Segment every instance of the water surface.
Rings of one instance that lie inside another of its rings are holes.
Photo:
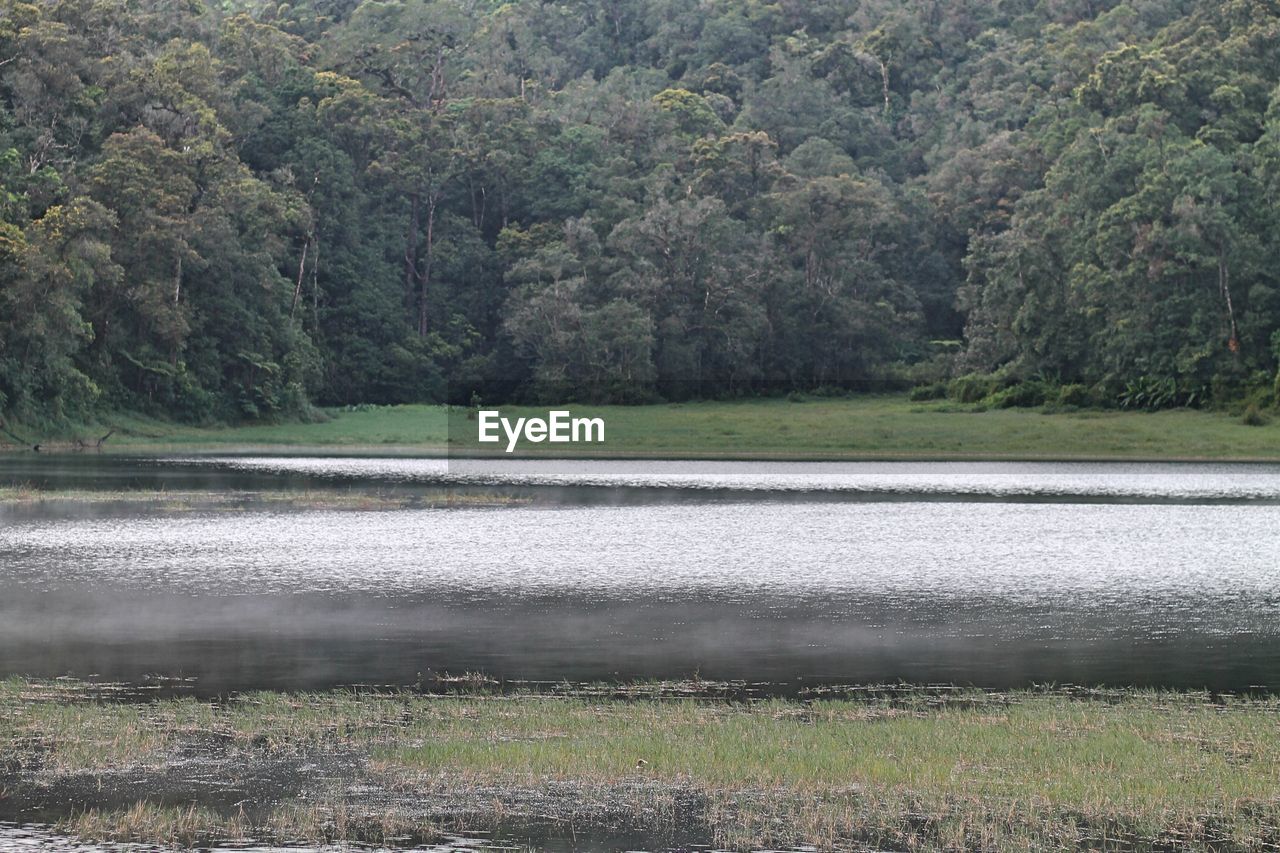
[[[42,477],[79,488],[174,488],[511,489],[534,499],[513,507],[352,511],[170,512],[134,505],[102,517],[26,510],[0,517],[0,672],[140,679],[152,674],[189,677],[205,691],[268,687],[308,688],[354,683],[411,684],[434,673],[480,670],[506,679],[583,680],[690,676],[797,684],[906,680],[1006,687],[1049,682],[1135,684],[1241,690],[1280,682],[1280,465],[624,463],[252,458],[129,461],[91,457],[41,468],[29,458],[8,477]]]

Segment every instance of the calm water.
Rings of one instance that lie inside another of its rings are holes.
[[[392,490],[445,486],[458,489],[518,489],[569,502],[727,498],[736,500],[790,498],[812,499],[955,500],[1043,500],[1063,502],[1220,503],[1242,502],[1280,504],[1280,464],[1011,463],[999,462],[727,462],[699,461],[505,460],[228,456],[141,458],[87,455],[51,457],[20,455],[0,458],[0,483],[101,490],[242,490],[288,488],[342,488]]]
[[[0,480],[82,488],[250,490],[287,487],[398,491],[438,488],[521,494],[532,502],[516,507],[380,511],[169,512],[140,506],[23,508],[0,515],[0,673],[73,674],[138,681],[150,674],[193,677],[200,691],[361,683],[407,684],[434,673],[479,670],[506,678],[539,680],[701,676],[792,684],[902,680],[1004,687],[1040,682],[1143,684],[1224,689],[1280,685],[1280,466],[904,463],[860,464],[513,462],[254,458],[154,460],[13,457],[0,461]]]

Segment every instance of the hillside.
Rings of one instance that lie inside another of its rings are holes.
[[[831,388],[859,391],[926,386],[978,373],[993,404],[1153,408],[1275,402],[1280,303],[1277,189],[1280,185],[1280,5],[1272,0],[1002,0],[825,0],[636,0],[165,2],[158,0],[0,0],[0,411],[17,420],[80,419],[119,409],[199,423],[289,417],[317,404],[588,400],[624,403]]]

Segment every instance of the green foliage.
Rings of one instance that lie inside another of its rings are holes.
[[[948,393],[948,383],[940,382],[936,382],[926,385],[917,386],[909,392],[909,399],[914,402],[918,402],[938,400],[946,398]]]
[[[995,408],[1031,408],[1040,406],[1046,403],[1054,395],[1054,389],[1039,381],[1025,381],[993,393],[982,401],[985,405]]]
[[[1057,401],[1058,405],[1065,407],[1085,408],[1099,405],[1100,401],[1096,393],[1085,385],[1075,383],[1061,386],[1058,390]]]
[[[960,403],[971,404],[980,402],[994,395],[1005,386],[1005,378],[996,376],[981,374],[966,374],[950,381],[947,386],[946,396],[950,399]]]
[[[1198,407],[1208,402],[1210,398],[1210,389],[1205,385],[1193,386],[1180,382],[1174,377],[1157,377],[1144,375],[1128,382],[1116,400],[1121,409],[1154,410],[1181,407]]]
[[[1119,387],[1116,400],[1122,407],[1147,409],[1223,402],[1239,396],[1243,378],[1259,370],[1274,373],[1277,361],[1267,342],[1280,320],[1273,237],[1278,222],[1270,194],[1280,170],[1271,136],[1276,130],[1267,100],[1278,79],[1267,42],[1277,23],[1277,12],[1257,7],[1257,15],[1224,18],[1216,4],[1197,4],[1159,29],[1106,51],[1074,95],[1078,108],[1059,111],[1037,131],[1061,139],[1044,173],[1043,185],[1021,195],[1007,220],[970,241],[967,283],[960,296],[968,315],[968,366],[988,370],[1004,365],[1061,376],[1069,382]]]
[[[1270,419],[1264,415],[1259,407],[1255,404],[1250,404],[1246,409],[1241,420],[1244,425],[1251,426],[1264,426],[1270,423]]]
[[[622,401],[727,397],[829,386],[836,392],[916,385],[918,399],[947,398],[983,407],[1240,405],[1263,384],[1280,391],[1280,207],[1280,71],[1272,50],[1280,18],[1272,3],[1170,0],[989,4],[977,0],[838,3],[511,2],[304,0],[288,4],[25,3],[0,0],[0,410],[55,419],[114,405],[198,421],[305,417],[313,404],[565,399]]]

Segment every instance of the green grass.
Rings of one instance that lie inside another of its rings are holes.
[[[781,400],[680,404],[637,407],[571,407],[574,416],[603,417],[606,423],[605,453],[649,455],[813,458],[1280,458],[1280,426],[1248,427],[1228,415],[1187,410],[1146,413],[1095,412],[1056,414],[1011,409],[976,412],[942,404],[913,404],[903,396],[872,396],[793,403]],[[451,435],[467,437],[467,447],[474,447],[475,422],[462,424],[455,414]],[[546,409],[502,409],[505,417],[546,416]],[[523,443],[520,449],[536,449]]]
[[[375,754],[392,765],[480,774],[603,780],[631,777],[642,758],[644,775],[673,781],[687,779],[715,788],[779,788],[824,792],[858,787],[891,791],[904,789],[926,797],[968,796],[1050,803],[1092,813],[1110,808],[1150,814],[1172,807],[1210,811],[1235,800],[1272,798],[1280,769],[1280,734],[1274,712],[1226,714],[1202,705],[1162,706],[1159,696],[1135,696],[1118,705],[1064,702],[1060,697],[1025,696],[1008,708],[976,707],[917,714],[838,701],[802,708],[784,701],[732,707],[690,701],[605,705],[584,701],[477,702],[473,700],[442,700],[420,708],[413,723],[386,744],[374,739]]]
[[[225,427],[195,427],[131,415],[107,419],[110,426],[119,426],[120,432],[109,440],[107,446],[113,448],[173,447],[178,448],[240,446],[302,446],[376,448],[387,446],[417,447],[443,450],[448,438],[448,408],[440,406],[409,405],[373,407],[358,411],[329,410],[325,420],[313,422],[293,422]],[[102,434],[109,426],[82,428],[82,434]]]
[[[601,417],[607,422],[604,445],[556,445],[554,451],[565,455],[712,458],[876,459],[881,458],[963,459],[986,458],[1037,459],[1280,459],[1280,423],[1248,427],[1238,418],[1222,413],[1178,409],[1154,413],[1086,412],[1048,414],[1031,410],[974,411],[946,403],[911,403],[901,394],[793,402],[777,399],[640,406],[566,406],[576,416]],[[173,450],[268,449],[377,453],[495,452],[494,446],[476,444],[477,423],[466,409],[429,406],[394,406],[330,412],[329,421],[199,429],[127,415],[109,421],[121,431],[108,441],[108,450]],[[546,416],[546,408],[504,407],[504,417]],[[90,424],[60,437],[100,435],[106,428]],[[550,444],[520,444],[519,453],[548,454]]]
[[[1130,840],[1227,839],[1258,850],[1280,838],[1280,700],[1238,699],[1218,704],[1201,695],[1122,690],[1099,701],[1062,693],[958,694],[940,702],[921,695],[869,700],[723,702],[691,699],[608,700],[597,696],[483,695],[454,696],[254,693],[215,705],[184,698],[133,706],[86,700],[55,686],[13,679],[0,684],[0,759],[20,757],[39,743],[44,767],[66,772],[164,766],[185,737],[214,731],[234,744],[238,755],[319,747],[355,749],[400,792],[442,782],[456,789],[572,783],[623,792],[640,782],[704,792],[719,842],[739,847],[802,842],[830,847],[856,837],[910,848],[912,832],[924,846],[1071,846],[1102,832]],[[93,814],[88,827],[158,822],[157,836],[174,835],[173,823],[202,812],[151,812],[140,806],[134,814]],[[147,837],[135,826],[128,837]]]

